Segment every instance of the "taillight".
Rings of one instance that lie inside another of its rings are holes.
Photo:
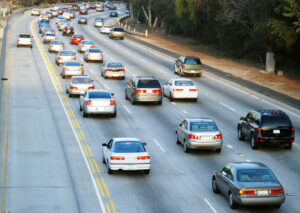
[[[75,87],[71,87],[72,90],[77,90],[79,88]]]
[[[50,47],[53,47],[53,45],[50,45]]]
[[[20,39],[16,40],[19,42],[20,42]]]
[[[182,65],[182,69],[185,69],[185,65]]]
[[[125,157],[116,157],[112,156],[111,159],[112,160],[125,160]]]
[[[81,45],[82,49],[84,46],[85,45]]]
[[[125,71],[125,69],[121,69],[118,71]]]
[[[201,69],[203,69],[203,66],[201,64]]]
[[[153,90],[153,93],[162,93],[162,90],[160,89],[158,90]]]
[[[62,58],[63,57],[58,57],[58,60],[61,60]]]
[[[91,89],[94,89],[93,85],[92,87],[88,87],[89,91]]]
[[[78,69],[81,71],[84,69],[82,67]]]
[[[32,39],[30,39],[30,42],[32,42]]]
[[[72,57],[72,60],[76,60],[76,57]]]
[[[135,93],[146,93],[146,90],[135,90]]]
[[[189,138],[192,139],[198,139],[199,137],[198,136],[193,134],[189,134]]]
[[[284,189],[273,189],[275,190],[271,190],[271,192],[269,193],[274,194],[284,193]]]
[[[69,68],[67,67],[65,67],[64,70],[69,70]]]
[[[214,139],[222,139],[222,134],[218,134],[214,136]]]
[[[258,134],[261,134],[262,129],[260,128],[258,128],[257,131]]]
[[[112,69],[106,69],[106,71],[112,71]]]
[[[183,89],[173,89],[173,91],[177,92],[178,91],[183,91]]]
[[[137,160],[149,160],[150,158],[150,156],[141,156],[137,157]]]
[[[189,91],[198,91],[198,89],[189,89]]]
[[[64,45],[61,47],[64,48]]]
[[[91,105],[92,103],[91,99],[90,101],[89,99],[86,103],[86,105]]]
[[[292,133],[296,132],[295,131],[294,127],[293,129],[292,127]]]
[[[251,195],[255,195],[255,191],[253,190],[239,190],[239,192],[238,190],[239,194],[244,194]]]
[[[114,100],[110,100],[110,105],[115,105],[115,101]]]
[[[90,47],[94,48],[97,46],[94,45]]]

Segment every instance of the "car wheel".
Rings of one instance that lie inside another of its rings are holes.
[[[108,169],[108,174],[113,174],[113,169],[112,171],[109,167]]]
[[[67,87],[66,88],[66,93],[68,94],[69,93]]]
[[[30,47],[31,48],[33,48],[32,44]]]
[[[128,98],[126,90],[125,91],[125,100],[129,100],[129,98]]]
[[[203,75],[200,73],[196,75],[199,77],[201,77]]]
[[[115,111],[116,112],[112,114],[111,117],[115,118],[117,116],[117,112]]]
[[[251,137],[251,146],[253,150],[259,149],[258,148],[258,143],[255,135],[252,134]]]
[[[169,95],[169,99],[171,102],[175,100],[174,99],[171,93]]]
[[[20,47],[20,45],[17,45],[17,47]]]
[[[103,74],[104,79],[107,79],[107,76]]]
[[[229,204],[231,209],[235,209],[239,206],[238,205],[234,200],[232,192],[229,192]]]
[[[221,153],[221,148],[217,149],[216,148],[216,153]]]
[[[80,107],[80,111],[82,111],[83,110],[81,104]]]
[[[195,98],[191,101],[196,102],[199,100],[196,98]]]
[[[273,205],[273,207],[279,209],[281,206],[281,204],[276,204],[278,205]]]
[[[150,169],[146,170],[144,170],[145,175],[146,174],[149,174],[150,173]]]
[[[69,93],[69,97],[73,97],[73,95]]]
[[[212,191],[217,194],[217,193],[221,192],[220,191],[217,185],[215,177],[213,177],[212,180]]]
[[[105,164],[106,164],[106,162],[104,158],[104,156],[102,159],[102,163]]]
[[[189,152],[189,148],[187,147],[187,143],[188,142],[184,141],[184,152],[187,153]]]
[[[238,139],[242,141],[246,138],[245,137],[242,132],[242,127],[240,126],[238,126]]]
[[[182,143],[180,142],[177,134],[176,132],[176,134],[176,144],[178,144],[178,145]]]
[[[157,104],[158,105],[162,105],[162,101],[158,101]]]
[[[88,117],[88,115],[84,110],[83,108],[83,117]]]
[[[135,102],[133,95],[131,98],[131,104],[134,105],[136,104],[136,100]]]
[[[285,144],[284,143],[284,148],[290,150],[292,148],[292,144],[293,143],[289,142]]]
[[[179,74],[182,78],[184,75],[183,70],[182,72],[182,68],[181,67]]]
[[[174,63],[174,74],[178,74],[177,71],[176,65]]]

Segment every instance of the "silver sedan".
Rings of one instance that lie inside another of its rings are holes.
[[[83,117],[87,117],[92,114],[107,114],[113,116],[111,117],[116,117],[117,112],[116,109],[116,103],[114,97],[113,99],[113,94],[106,90],[96,89],[92,90],[88,90],[86,94],[80,96],[80,111],[83,111]]]
[[[191,149],[215,149],[217,153],[221,153],[222,143],[223,145],[222,135],[214,121],[211,119],[203,118],[191,119],[187,118],[182,121],[177,127],[176,132],[177,144],[183,144],[186,154]]]
[[[79,53],[83,53],[89,49],[89,48],[93,48],[96,47],[95,43],[91,40],[82,40],[78,46],[78,51]]]
[[[84,60],[87,62],[92,61],[100,61],[102,64],[103,60],[103,52],[98,48],[90,48],[85,52],[84,56]]]
[[[62,67],[61,70],[61,74],[62,78],[65,78],[67,76],[80,76],[84,75],[84,69],[82,64],[78,61],[66,61]]]
[[[56,59],[56,64],[58,65],[63,64],[67,61],[75,61],[76,59],[76,55],[74,51],[70,50],[64,50],[60,51],[57,55],[55,61]]]
[[[101,74],[105,79],[109,77],[114,77],[118,78],[125,79],[125,70],[124,65],[120,62],[109,61],[109,62],[104,63],[101,70]]]
[[[70,80],[67,81],[66,88],[66,93],[70,94],[69,95],[69,97],[72,97],[74,95],[79,95],[84,94],[88,91],[86,90],[94,89],[94,84],[92,79],[88,76],[72,76]]]
[[[53,52],[58,52],[62,50],[64,50],[64,43],[65,42],[61,41],[53,40],[55,41],[51,41],[49,46],[48,50],[50,53]]]

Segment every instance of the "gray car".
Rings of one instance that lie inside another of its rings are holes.
[[[72,76],[70,80],[67,81],[66,88],[66,93],[70,95],[68,96],[71,97],[74,95],[79,95],[84,94],[88,91],[86,90],[94,89],[94,83],[92,79],[88,76]]]
[[[57,55],[55,61],[56,59],[56,64],[58,65],[63,64],[67,61],[73,61],[71,60],[75,61],[76,59],[76,55],[74,51],[70,50],[64,50],[60,51]]]
[[[80,96],[80,111],[83,111],[83,117],[87,117],[92,114],[107,114],[113,116],[111,117],[116,117],[117,112],[116,109],[116,103],[114,97],[113,99],[113,94],[106,90],[96,89],[92,89],[94,90],[88,90],[86,94]]]
[[[176,131],[176,144],[183,144],[185,153],[189,152],[190,149],[215,149],[217,153],[221,152],[223,142],[222,138],[222,134],[215,123],[212,119],[204,118],[186,118],[177,126]]]
[[[112,39],[118,38],[122,40],[124,40],[125,34],[125,32],[123,28],[119,27],[113,27],[110,33],[109,37]]]
[[[280,208],[281,204],[285,201],[284,189],[272,171],[265,165],[261,163],[249,162],[242,162],[238,163],[230,163],[220,170],[215,171],[212,177],[212,188],[213,192],[217,193],[222,192],[229,200],[229,204],[232,209],[236,208],[240,205],[270,205],[276,208]]]
[[[153,102],[159,104],[157,105],[161,105],[163,97],[162,96],[162,90],[161,86],[159,82],[156,78],[152,77],[142,76],[133,76],[130,80],[126,85],[125,92],[125,99],[130,100],[132,104],[133,105],[137,103],[138,102]]]
[[[83,64],[82,64],[78,61],[66,61],[62,67],[61,70],[61,74],[62,78],[65,78],[67,76],[79,76],[84,75],[84,71]]]
[[[78,46],[78,51],[79,53],[83,53],[89,49],[89,48],[93,48],[96,47],[95,42],[91,40],[82,40]]]
[[[109,77],[111,77],[125,79],[125,70],[124,65],[120,62],[109,61],[109,62],[104,63],[101,70],[101,74],[106,80]]]

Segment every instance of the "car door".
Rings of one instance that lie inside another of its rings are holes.
[[[127,81],[126,88],[126,93],[128,98],[131,99],[131,92],[132,82],[132,78],[128,83]]]
[[[107,145],[108,146],[104,147],[103,152],[103,156],[106,162],[109,162],[109,160],[111,156],[111,150],[113,143],[113,139],[111,139],[107,144]]]
[[[227,187],[228,188],[227,184],[227,180],[226,179],[229,171],[229,167],[227,166],[225,166],[220,172],[219,174],[218,172],[217,182],[219,190],[224,194],[228,193],[226,191]]]
[[[185,120],[181,123],[179,130],[179,139],[182,144],[184,144],[184,142],[186,139],[187,130],[188,122],[189,121]]]
[[[244,135],[248,138],[250,137],[251,123],[252,121],[253,123],[253,119],[252,112],[249,112],[246,117],[245,120],[245,122],[243,124],[243,131]]]
[[[166,96],[169,96],[170,90],[172,88],[170,88],[172,85],[172,80],[169,80],[165,86],[164,87],[164,92]]]
[[[226,172],[225,178],[223,179],[224,181],[223,187],[224,185],[223,191],[225,192],[223,192],[227,197],[229,194],[228,192],[230,191],[234,193],[233,188],[234,190],[234,179],[233,172],[232,168],[228,168]]]

